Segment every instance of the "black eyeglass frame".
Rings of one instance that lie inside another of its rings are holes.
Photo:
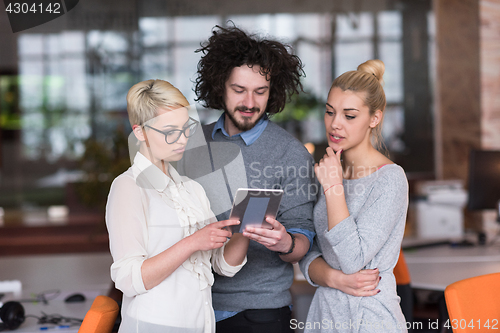
[[[164,135],[166,144],[173,144],[177,142],[183,133],[186,138],[187,138],[191,137],[196,131],[199,125],[199,122],[193,118],[189,117],[188,121],[192,122],[183,129],[175,129],[163,131],[160,130],[148,125],[144,125],[144,127],[147,127]],[[167,133],[171,133],[169,132],[179,132],[179,133],[176,139],[172,142],[168,142],[167,139]],[[191,129],[188,136],[186,133],[187,129],[188,130]]]

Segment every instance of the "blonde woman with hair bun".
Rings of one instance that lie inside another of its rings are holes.
[[[357,71],[348,71],[335,79],[329,92],[324,119],[328,143],[325,156],[315,165],[315,173],[322,187],[321,195],[314,209],[314,222],[317,235],[312,249],[299,264],[308,282],[317,287],[304,327],[306,332],[407,332],[405,319],[400,307],[393,270],[397,262],[403,236],[408,205],[408,183],[403,169],[391,161],[374,146],[374,142],[381,142],[381,127],[386,105],[386,98],[382,85],[385,66],[381,60],[370,60],[358,66]],[[368,272],[372,270],[379,270],[380,280],[376,289],[371,281],[359,281],[360,290],[354,294],[332,282],[339,271],[349,275],[359,272]]]

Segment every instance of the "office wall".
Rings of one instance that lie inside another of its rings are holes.
[[[434,0],[434,9],[436,17],[436,53],[437,61],[435,130],[437,155],[436,162],[436,171],[438,178],[467,180],[468,162],[468,152],[471,148],[500,149],[500,62],[500,0]]]
[[[500,1],[496,0],[482,0],[480,3],[480,41],[481,85],[481,146],[485,149],[500,149]]]
[[[480,0],[480,42],[481,106],[481,149],[489,149],[500,150],[500,1],[496,0]],[[494,211],[491,211],[482,213],[482,227],[491,238],[496,236],[500,227],[496,219],[498,214]]]
[[[436,171],[437,178],[444,179],[460,179],[466,182],[468,169],[468,153],[471,148],[479,148],[481,144],[481,113],[480,100],[481,96],[480,77],[479,24],[479,0],[434,0],[434,10],[436,18],[436,104],[435,123]]]
[[[466,185],[468,180],[469,149],[500,149],[500,0],[435,0],[433,4],[436,20],[436,56],[437,60],[435,131],[436,163],[436,174],[438,179],[461,179]],[[466,227],[485,230],[489,234],[494,235],[498,229],[494,212],[474,214],[467,211],[466,220]]]

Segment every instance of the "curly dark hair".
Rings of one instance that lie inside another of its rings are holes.
[[[197,96],[197,101],[201,101],[204,107],[215,109],[225,109],[224,97],[225,91],[225,84],[229,77],[233,68],[241,66],[245,64],[249,66],[258,65],[261,69],[260,74],[270,76],[270,89],[266,112],[270,115],[281,112],[292,95],[304,90],[299,77],[305,76],[302,63],[298,56],[292,54],[291,47],[274,40],[262,39],[254,35],[250,35],[235,26],[225,28],[217,25],[212,31],[212,35],[207,42],[201,44],[201,48],[195,51],[204,53],[197,67],[198,76],[195,81],[195,92]]]

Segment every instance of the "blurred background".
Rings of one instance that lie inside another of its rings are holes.
[[[4,5],[0,4],[0,255],[4,280],[21,279],[30,291],[29,277],[41,283],[39,288],[72,286],[82,288],[82,282],[66,273],[67,261],[82,269],[81,279],[89,280],[89,272],[96,272],[105,287],[113,286],[109,278],[110,255],[104,217],[104,209],[111,181],[130,166],[126,139],[131,131],[126,110],[126,93],[131,86],[142,80],[161,79],[169,81],[179,88],[191,103],[196,104],[193,86],[200,54],[194,51],[210,36],[213,26],[233,24],[252,33],[279,40],[290,45],[305,65],[304,92],[292,97],[285,110],[271,119],[302,142],[318,161],[327,146],[323,121],[324,105],[330,85],[335,77],[369,59],[379,58],[387,65],[384,77],[387,102],[383,133],[389,157],[405,169],[410,185],[410,204],[403,248],[409,260],[414,301],[407,297],[405,304],[415,305],[411,313],[425,323],[442,318],[446,312],[442,290],[447,284],[463,277],[459,272],[475,275],[485,272],[467,260],[467,270],[448,258],[436,262],[437,268],[426,262],[426,257],[437,255],[434,247],[420,255],[411,248],[413,241],[459,240],[461,244],[470,239],[482,245],[498,240],[500,228],[494,206],[500,192],[500,152],[489,156],[472,170],[469,158],[475,150],[500,150],[500,0],[209,0],[82,0],[68,13],[37,27],[13,33]],[[295,318],[304,319],[314,289],[301,280],[299,272],[292,288]],[[480,262],[493,261],[491,271],[498,271],[498,257],[484,254],[499,253],[498,247],[476,247]],[[222,113],[197,106],[200,122],[214,122]],[[430,287],[426,278],[445,275],[443,271],[452,272],[438,287]],[[492,205],[477,204],[487,192]],[[27,261],[19,272],[8,263],[21,263]],[[93,255],[84,266],[79,259],[83,255]],[[480,177],[473,183],[474,193],[470,191],[469,179]],[[475,198],[476,204],[466,206],[467,199]],[[492,183],[494,191],[485,190]]]
[[[288,43],[305,64],[304,93],[293,97],[284,112],[272,118],[310,148],[316,159],[323,155],[326,144],[323,121],[324,105],[331,82],[338,75],[369,59],[382,59],[387,67],[384,77],[387,105],[383,133],[390,157],[407,171],[413,200],[419,198],[419,182],[449,180],[466,187],[468,171],[468,156],[471,149],[500,149],[500,0],[378,0],[238,1],[160,0],[84,0],[65,15],[43,25],[16,33],[12,32],[5,12],[0,13],[0,213],[4,239],[0,243],[0,253],[59,252],[107,250],[107,239],[104,227],[104,207],[111,180],[130,166],[126,139],[131,130],[126,111],[126,93],[131,86],[139,81],[158,78],[172,82],[194,104],[193,83],[200,54],[194,52],[211,34],[212,27],[232,21],[237,27]],[[465,230],[485,229],[484,216],[465,212]],[[205,110],[197,105],[201,123],[215,122],[221,112]],[[415,219],[410,211],[407,230],[408,237],[416,234]],[[490,222],[490,229],[496,232],[496,222]],[[29,241],[18,237],[33,234]],[[67,230],[66,225],[73,225],[73,233]]]

